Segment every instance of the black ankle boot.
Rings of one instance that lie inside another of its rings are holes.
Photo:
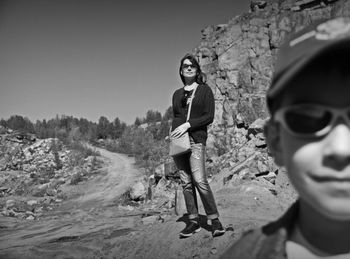
[[[199,226],[198,220],[192,219],[191,219],[189,223],[186,226],[180,233],[180,237],[187,237],[191,236],[195,233],[199,232],[201,229],[200,224]]]

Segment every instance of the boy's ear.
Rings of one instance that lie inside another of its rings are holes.
[[[278,166],[282,166],[284,165],[283,160],[283,151],[281,143],[279,125],[271,119],[270,119],[265,123],[264,128],[264,133],[266,141],[269,151],[274,158],[275,162]]]

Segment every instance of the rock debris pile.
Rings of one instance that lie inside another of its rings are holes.
[[[50,138],[46,139],[37,139],[34,135],[28,134],[24,134],[8,129],[1,128],[0,135],[0,206],[1,214],[5,216],[17,217],[29,219],[35,219],[39,217],[44,210],[50,210],[65,199],[65,195],[61,190],[61,186],[76,184],[91,176],[100,167],[101,161],[95,156],[89,156],[85,158],[78,152],[67,149],[63,143],[57,139]]]

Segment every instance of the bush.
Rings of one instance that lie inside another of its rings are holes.
[[[136,163],[139,167],[145,168],[145,172],[148,174],[152,174],[156,166],[167,158],[168,154],[168,144],[163,138],[159,138],[159,134],[157,134],[161,128],[163,124],[151,124],[150,126],[145,128],[133,126],[128,128],[123,134],[120,139],[112,141],[113,140],[104,140],[103,144],[106,149],[113,152],[118,152],[134,156]]]
[[[84,164],[86,158],[90,156],[100,156],[100,153],[90,148],[78,141],[73,141],[67,144],[67,148],[71,150],[71,152],[69,156],[69,160],[68,162],[70,167],[80,166]]]
[[[62,161],[60,159],[58,151],[62,150],[62,146],[57,143],[55,139],[53,139],[51,145],[51,150],[54,156],[54,161],[56,165],[56,170],[62,169],[63,165],[62,166]]]
[[[72,150],[78,152],[83,156],[81,157],[85,158],[89,156],[100,156],[100,153],[95,150],[94,150],[90,148],[78,141],[73,141],[69,143],[68,142],[67,147]]]
[[[77,185],[78,183],[83,181],[84,179],[84,177],[86,173],[84,170],[80,170],[78,171],[74,174],[73,174],[71,179],[70,182],[71,185]]]

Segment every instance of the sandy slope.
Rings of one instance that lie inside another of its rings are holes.
[[[202,230],[198,233],[186,239],[180,239],[178,234],[185,225],[185,221],[184,217],[177,217],[173,215],[166,217],[163,223],[157,222],[149,226],[141,226],[136,230],[123,237],[119,237],[114,240],[114,245],[104,251],[108,258],[196,258],[218,258],[228,246],[235,242],[240,235],[246,230],[259,226],[279,216],[286,208],[288,204],[278,199],[277,197],[254,185],[243,185],[239,187],[214,190],[221,220],[227,229],[226,235],[214,239],[211,234],[211,229],[204,215],[204,211],[201,211],[201,222]]]
[[[157,203],[150,203],[132,210],[128,210],[115,204],[115,200],[135,181],[141,176],[133,164],[133,159],[124,155],[112,153],[101,149],[97,150],[109,161],[108,165],[98,177],[78,185],[78,190],[71,187],[65,190],[80,194],[79,197],[66,201],[56,210],[43,217],[38,221],[28,221],[22,222],[12,218],[0,217],[3,228],[0,233],[0,258],[183,258],[218,258],[222,252],[240,236],[244,230],[263,224],[281,214],[289,204],[279,197],[274,195],[266,189],[253,183],[223,187],[220,175],[216,176],[211,183],[216,199],[222,222],[228,229],[226,235],[213,239],[202,208],[200,212],[202,229],[198,234],[186,239],[180,239],[178,234],[185,225],[185,217],[175,215],[172,209],[155,215],[148,223],[144,221],[145,211],[160,211]]]
[[[101,148],[97,148],[93,148],[100,153],[107,161],[108,166],[104,167],[99,171],[105,172],[105,174],[100,176],[92,181],[90,181],[84,184],[85,193],[74,202],[78,203],[83,204],[87,202],[101,202],[105,205],[108,205],[121,195],[138,179],[142,176],[138,170],[134,165],[134,159],[123,154],[113,153]]]
[[[120,223],[120,214],[126,212],[119,212],[118,207],[114,203],[120,195],[124,193],[134,181],[141,177],[139,172],[134,165],[134,159],[125,155],[113,153],[102,149],[96,148],[107,161],[107,166],[101,169],[99,175],[86,182],[81,182],[78,186],[66,184],[63,188],[68,197],[76,197],[66,201],[56,210],[48,213],[41,217],[39,221],[22,221],[15,218],[11,218],[0,216],[0,220],[2,229],[0,233],[0,258],[46,258],[52,256],[60,258],[62,254],[72,255],[72,258],[84,258],[84,253],[89,253],[90,247],[95,242],[84,242],[76,246],[66,248],[61,244],[75,243],[83,237],[90,237],[106,230],[113,231],[120,228],[120,225],[130,226],[134,226],[133,219]],[[86,247],[83,249],[79,246]]]

